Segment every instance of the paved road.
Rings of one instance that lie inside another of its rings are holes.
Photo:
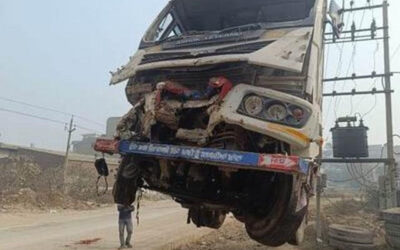
[[[32,250],[53,249],[116,249],[119,245],[118,241],[117,222],[117,214],[115,208],[110,207],[88,212],[67,214],[60,213],[36,216],[24,215],[21,221],[13,223],[8,217],[8,222],[2,217],[0,217],[0,250],[17,249],[28,249]],[[193,224],[187,225],[186,222],[187,211],[171,201],[161,201],[159,202],[152,202],[142,207],[139,227],[135,228],[134,239],[135,249],[156,249],[165,248],[183,241],[183,242],[198,238],[211,231],[208,229],[197,229]],[[100,239],[90,244],[78,244],[83,240],[91,240],[94,239]]]

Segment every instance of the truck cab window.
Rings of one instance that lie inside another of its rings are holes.
[[[169,27],[174,21],[174,19],[170,12],[168,13],[161,22],[157,28],[156,32],[155,33],[154,41],[158,41],[162,38],[163,38]]]

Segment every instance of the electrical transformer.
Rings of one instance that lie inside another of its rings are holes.
[[[356,158],[367,157],[369,156],[368,147],[368,139],[367,135],[368,127],[364,126],[362,118],[360,121],[358,127],[355,123],[357,122],[357,117],[344,117],[336,119],[336,126],[331,129],[332,135],[333,149],[333,153],[334,157],[339,158]],[[346,123],[346,126],[340,126],[340,123]]]

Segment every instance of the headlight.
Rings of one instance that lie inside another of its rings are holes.
[[[245,98],[243,104],[245,111],[250,115],[254,116],[260,114],[263,110],[263,99],[257,96],[253,95]]]
[[[266,97],[265,97],[252,94],[245,97],[244,98],[238,110],[239,113],[255,118],[271,122],[278,123],[295,127],[302,127],[307,121],[309,117],[311,112],[307,108],[292,104],[283,102]]]
[[[280,104],[273,104],[269,106],[266,111],[266,118],[273,121],[283,121],[287,116],[287,110],[285,106]]]

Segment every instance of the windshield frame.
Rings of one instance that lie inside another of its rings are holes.
[[[162,44],[165,42],[173,41],[191,37],[192,36],[197,36],[213,34],[219,34],[223,31],[225,35],[231,32],[225,32],[225,30],[232,30],[231,33],[236,32],[242,27],[252,25],[252,24],[248,24],[234,27],[230,27],[222,30],[216,31],[187,31],[183,28],[185,27],[176,12],[174,5],[174,1],[170,1],[157,17],[149,28],[146,32],[142,39],[140,44],[139,49],[143,49],[154,46]],[[317,2],[316,0],[314,6],[310,10],[309,16],[303,19],[289,21],[261,23],[252,23],[255,25],[259,24],[261,30],[267,30],[287,28],[300,27],[313,26],[315,22],[315,5]],[[169,14],[174,18],[172,22],[163,33],[163,34],[159,40],[153,40],[148,38],[153,35],[156,30],[162,22]],[[179,27],[181,34],[180,36],[167,36],[172,32],[175,27]]]

